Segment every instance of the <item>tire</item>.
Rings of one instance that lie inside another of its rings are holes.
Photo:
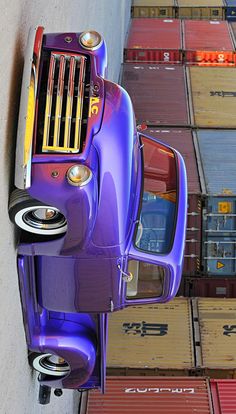
[[[10,194],[9,207],[9,216],[12,222],[20,228],[26,232],[41,235],[53,236],[59,234],[65,233],[67,228],[66,220],[63,214],[56,208],[42,203],[30,197],[28,193],[23,190],[16,189]]]
[[[69,373],[70,371],[70,367],[68,363],[64,360],[56,355],[50,354],[41,354],[33,352],[29,354],[29,363],[33,369],[41,373],[41,374],[56,377],[63,377]]]

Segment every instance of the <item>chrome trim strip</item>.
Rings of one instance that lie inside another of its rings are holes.
[[[53,143],[53,147],[58,147],[59,145],[60,129],[61,125],[62,105],[64,89],[64,85],[65,67],[65,59],[64,55],[61,55],[59,59],[59,71],[57,89],[56,108],[55,112],[54,131]]]
[[[85,61],[86,61],[85,57],[81,56],[80,59],[80,71],[78,83],[78,95],[77,102],[75,126],[74,148],[75,149],[79,149],[80,145],[81,125],[82,121],[83,105],[84,83],[85,79]]]
[[[31,170],[32,148],[34,124],[35,110],[36,96],[38,83],[39,69],[39,65],[41,53],[43,34],[44,27],[39,26],[35,28],[31,28],[29,33],[25,55],[21,92],[20,106],[18,122],[17,141],[16,149],[15,172],[15,186],[20,189],[25,189],[31,187]]]
[[[68,83],[67,95],[65,123],[64,142],[64,148],[69,147],[70,143],[70,134],[72,118],[73,99],[74,93],[74,85],[75,71],[76,65],[75,56],[72,56],[70,60],[69,74]]]
[[[54,77],[56,60],[54,56],[55,55],[51,55],[50,61],[49,72],[47,88],[47,93],[45,111],[44,125],[43,140],[43,148],[48,146],[49,144],[50,121],[51,119],[52,102],[54,83]]]

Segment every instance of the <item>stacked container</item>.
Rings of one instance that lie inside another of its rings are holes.
[[[175,0],[133,0],[133,4],[131,9],[131,13],[132,17],[143,17],[147,18],[160,17],[160,18],[175,17]]]
[[[153,18],[148,20],[148,24],[147,25],[147,19],[132,19],[130,28],[129,35],[124,53],[124,62],[144,62],[167,63],[178,63],[182,62],[182,47],[181,24],[180,20],[174,19],[159,19]]]
[[[221,20],[225,18],[225,8],[223,0],[206,0],[208,1],[202,0],[177,0],[177,15],[176,17],[184,19],[205,19],[212,20],[214,19]]]
[[[202,262],[204,272],[209,275],[226,276],[236,276],[236,173],[236,164],[235,160],[236,148],[236,130],[220,130],[198,130],[195,137],[196,148],[202,189],[204,196],[203,221],[202,246],[203,253]]]
[[[235,66],[235,56],[234,45],[232,40],[230,26],[226,21],[206,20],[183,20],[182,24],[183,36],[183,61],[189,64],[195,64],[203,66],[206,65]]]
[[[91,391],[87,400],[86,409],[80,414],[122,414],[126,413],[135,414],[157,414],[174,414],[178,413],[185,414],[213,414],[209,380],[206,378],[187,378],[181,377],[177,378],[139,377],[110,377],[107,381],[106,395],[103,395],[97,391]]]
[[[109,375],[145,375],[164,376],[207,376],[215,378],[235,379],[236,372],[236,299],[216,299],[200,298],[196,299],[176,298],[171,302],[167,304],[149,305],[130,307],[120,312],[112,314],[109,319],[107,363],[107,371]]]
[[[236,19],[236,0],[225,0],[226,8],[225,14],[228,21],[235,21]]]
[[[148,125],[155,126],[189,126],[189,112],[187,98],[185,71],[183,66],[175,65],[161,65],[140,63],[135,65],[130,63],[123,64],[123,73],[122,84],[130,95],[133,103],[137,122],[138,124],[144,122]]]

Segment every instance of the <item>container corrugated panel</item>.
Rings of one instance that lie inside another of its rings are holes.
[[[236,297],[236,278],[221,278],[211,277],[191,278],[185,277],[183,280],[183,289],[181,293],[187,297],[203,297],[232,298]]]
[[[199,164],[199,168],[203,171],[200,175],[202,188],[204,193],[209,195],[226,196],[236,195],[236,130],[197,130],[197,138],[195,141],[197,148],[197,156]],[[228,68],[224,71],[228,72]]]
[[[208,275],[225,276],[232,277],[236,276],[236,240],[235,236],[230,237],[218,236],[214,237],[207,235],[203,228],[203,255],[202,262],[204,269],[204,271],[208,273]]]
[[[108,341],[107,361],[108,373],[114,373],[112,372],[131,374],[141,373],[162,375],[164,373],[168,373],[168,375],[181,375],[194,368],[195,364],[193,347],[191,311],[190,300],[183,298],[176,298],[170,303],[128,307],[120,312],[112,313],[109,318]]]
[[[232,22],[231,24],[230,22],[230,26],[232,30],[234,42],[236,43],[236,22]]]
[[[134,0],[132,5],[131,10],[132,17],[137,17],[154,18],[158,17],[162,18],[171,17],[175,17],[175,1],[173,0]]]
[[[182,55],[181,24],[180,20],[174,19],[156,19],[158,18],[150,19],[141,18],[139,19],[132,19],[127,44],[124,53],[124,58],[126,62],[134,62],[138,61],[145,62],[172,63],[180,63],[182,60]]]
[[[235,68],[205,67],[192,66],[187,68],[189,93],[191,97],[191,116],[192,124],[198,127],[217,128],[236,128],[236,72]]]
[[[198,298],[193,301],[194,310],[193,314],[195,318],[197,312],[199,323],[199,331],[200,335],[199,342],[199,346],[196,353],[197,359],[197,364],[204,369],[204,375],[208,375],[214,378],[235,378],[236,370],[236,299],[221,299],[215,298],[211,299],[205,298]],[[197,336],[195,330],[195,338]]]
[[[144,123],[154,126],[166,125],[171,126],[179,125],[187,126],[189,123],[189,116],[187,96],[185,72],[183,66],[173,65],[160,65],[140,63],[135,65],[131,63],[125,63],[123,66],[123,75],[122,84],[130,95],[133,103],[136,117],[138,123]]]
[[[236,19],[236,0],[225,0],[226,6],[226,19],[229,21],[235,21]]]
[[[207,19],[211,20],[214,19],[221,20],[225,17],[223,0],[207,0],[209,1],[201,0],[196,1],[194,0],[177,0],[177,17],[181,18],[194,19]]]
[[[212,397],[214,410],[214,414],[236,414],[236,380],[216,380],[212,379],[210,382],[210,386]]]
[[[232,276],[236,275],[236,179],[236,130],[198,130],[195,141],[202,189],[205,196],[205,205],[203,209],[203,263],[204,271],[210,275],[225,276]]]
[[[176,378],[146,377],[108,377],[106,385],[106,392],[104,396],[98,391],[91,391],[88,396],[87,410],[87,414],[122,414],[126,413],[135,414],[193,414],[212,414],[212,404],[209,383],[208,379],[202,378],[188,378],[180,377]]]
[[[188,63],[202,65],[235,65],[235,55],[233,41],[232,41],[228,23],[225,21],[214,21],[192,20],[183,20],[183,39],[184,61]]]
[[[184,158],[187,172],[188,182],[188,212],[187,229],[184,265],[183,272],[184,274],[193,275],[197,274],[200,270],[201,242],[201,225],[202,221],[201,206],[202,206],[201,199],[201,191],[196,160],[196,159],[191,130],[187,129],[159,129],[149,128],[144,132],[170,145],[179,151]]]

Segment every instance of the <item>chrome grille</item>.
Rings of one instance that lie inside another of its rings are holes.
[[[74,54],[66,55],[68,54],[52,52],[49,57],[45,58],[45,67],[42,71],[42,87],[40,91],[39,102],[39,121],[37,139],[37,144],[39,140],[42,144],[37,146],[37,151],[45,153],[51,152],[64,153],[77,153],[82,151],[82,147],[86,134],[86,127],[88,112],[89,91],[88,66],[87,57]]]

